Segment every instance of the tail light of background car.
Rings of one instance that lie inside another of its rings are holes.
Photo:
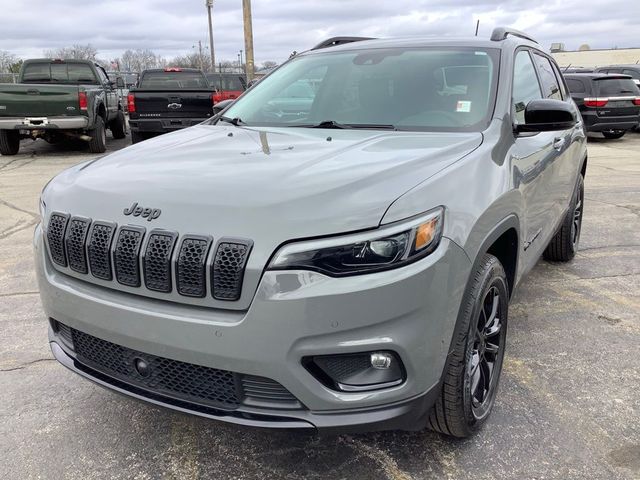
[[[584,101],[584,105],[587,107],[605,107],[608,102],[608,98],[601,98],[595,97],[597,98],[585,98]]]
[[[135,102],[135,98],[134,94],[130,93],[129,93],[127,97],[127,104],[128,112],[134,112],[136,111]]]
[[[214,92],[211,97],[212,98],[212,102],[214,105],[219,102],[223,100],[223,98],[222,93],[218,92]]]
[[[633,101],[634,105],[639,106],[640,106],[640,97],[636,97]]]
[[[78,92],[78,98],[79,106],[80,110],[82,110],[86,111],[88,107],[88,104],[86,92],[80,91],[82,92]]]

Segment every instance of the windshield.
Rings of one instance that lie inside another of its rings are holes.
[[[201,72],[177,72],[155,71],[146,72],[140,81],[139,87],[145,89],[161,89],[165,90],[186,89],[208,89],[209,87],[207,80]]]
[[[216,88],[220,91],[243,91],[244,89],[242,82],[242,77],[238,74],[212,74],[214,73],[206,75],[209,82],[211,86]]]
[[[22,82],[27,83],[54,83],[77,84],[97,84],[98,82],[91,67],[83,63],[69,63],[59,62],[55,63],[45,62],[40,63],[30,63],[25,66],[23,71]]]
[[[597,95],[604,97],[627,96],[632,95],[636,96],[640,94],[638,87],[631,78],[627,79],[623,78],[604,78],[600,79],[596,79],[595,83],[598,87]]]
[[[492,113],[495,94],[499,51],[495,49],[439,48],[410,48],[376,49],[302,55],[288,62],[256,85],[224,113],[226,119],[239,119],[242,125],[295,127],[300,126],[330,126],[346,128],[388,127],[400,130],[455,131],[474,131],[486,127]]]

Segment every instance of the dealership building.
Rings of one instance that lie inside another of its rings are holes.
[[[590,49],[586,45],[575,51],[568,51],[564,50],[564,45],[560,44],[553,44],[551,48],[551,54],[561,67],[565,67],[569,66],[594,67],[609,65],[636,64],[640,64],[640,48],[602,49]]]

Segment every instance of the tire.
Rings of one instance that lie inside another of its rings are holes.
[[[147,137],[145,134],[135,131],[131,131],[131,138],[132,144],[135,144],[143,141],[147,139]]]
[[[124,113],[120,110],[119,110],[115,119],[111,122],[110,127],[114,139],[121,139],[125,138],[126,134],[126,123]]]
[[[18,153],[20,144],[20,136],[19,131],[15,130],[0,130],[0,154],[5,155],[3,156],[15,155]]]
[[[568,211],[559,230],[552,239],[545,250],[543,255],[546,260],[556,262],[567,262],[573,259],[577,250],[581,231],[581,227],[584,208],[584,178],[579,174],[578,180],[572,200]]]
[[[482,426],[491,413],[497,392],[505,351],[508,314],[508,283],[503,266],[497,258],[489,254],[485,254],[471,279],[472,283],[465,293],[463,304],[464,308],[461,328],[457,329],[453,341],[453,349],[448,358],[445,368],[441,393],[429,416],[428,425],[432,430],[454,437],[463,438],[470,436]]]
[[[89,133],[89,136],[91,136],[91,140],[89,142],[89,151],[92,153],[104,153],[106,150],[106,130],[104,121],[102,117],[98,116],[96,119],[95,126]]]
[[[608,139],[617,139],[621,138],[625,135],[626,131],[622,130],[611,130],[613,131],[608,131],[602,132],[603,136]]]

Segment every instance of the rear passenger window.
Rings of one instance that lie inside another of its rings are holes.
[[[570,79],[566,79],[567,84],[569,89],[571,93],[586,93],[584,85],[580,80]]]
[[[513,113],[516,124],[524,124],[525,120],[524,115],[526,106],[531,100],[543,98],[542,96],[535,70],[528,51],[522,50],[517,53],[514,64],[513,92],[512,97]]]
[[[562,100],[562,97],[559,85],[550,62],[547,58],[534,52],[534,58],[537,65],[543,90],[543,96],[546,98]]]

